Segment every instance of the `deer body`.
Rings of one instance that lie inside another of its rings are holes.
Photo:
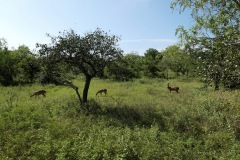
[[[170,85],[168,82],[168,88],[170,92],[173,91],[177,91],[175,92],[179,93],[178,90],[179,92],[179,87],[174,86],[170,87],[169,85]]]
[[[30,98],[34,96],[38,96],[41,95],[46,96],[46,91],[44,90],[40,90],[35,92],[30,96]]]
[[[107,89],[101,89],[96,93],[96,97],[99,93],[102,95],[102,93],[105,93],[106,96],[107,92]]]

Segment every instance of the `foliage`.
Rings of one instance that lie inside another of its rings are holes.
[[[121,81],[128,81],[133,79],[134,78],[139,78],[141,77],[141,73],[143,61],[142,57],[136,54],[132,53],[130,53],[117,58],[117,59],[112,62],[107,68],[105,73],[107,76],[114,77],[114,79]]]
[[[0,48],[3,49],[7,49],[8,47],[7,48],[7,43],[6,39],[2,38],[0,38]]]
[[[14,78],[17,74],[17,73],[19,58],[18,58],[16,53],[12,52],[6,48],[2,49],[1,47],[0,49],[0,80],[3,85],[8,85],[13,84],[14,80]]]
[[[3,41],[2,43],[1,41],[0,54],[1,57],[0,62],[0,82],[4,85],[11,85],[21,83],[27,83],[31,82],[32,84],[33,80],[37,77],[38,72],[40,72],[40,65],[38,60],[35,55],[32,54],[28,47],[23,45],[18,47],[18,49],[9,50],[6,45],[7,45],[7,41]]]
[[[195,22],[195,23],[190,29],[186,30],[181,26],[177,29],[177,33],[179,33],[179,36],[186,49],[189,53],[194,53],[199,58],[200,62],[199,70],[201,75],[204,77],[206,82],[208,83],[213,81],[215,86],[215,90],[219,89],[219,85],[221,82],[234,83],[233,87],[238,85],[239,78],[240,60],[239,62],[240,54],[239,19],[240,15],[239,8],[240,10],[240,4],[239,0],[225,0],[215,1],[195,0],[191,1],[181,0],[174,0],[171,7],[176,9],[179,5],[180,13],[187,9],[191,9],[191,15]]]
[[[64,75],[66,75],[66,71],[65,66],[67,66],[63,63],[59,64],[55,62],[55,58],[54,60],[50,55],[45,56],[47,57],[39,57],[38,59],[41,66],[41,72],[39,74],[39,82],[42,84],[49,84],[62,85],[64,80]]]
[[[194,72],[195,70],[196,60],[190,56],[190,55],[185,52],[183,51],[185,50],[180,49],[180,46],[174,45],[167,47],[163,52],[163,64],[166,68],[167,70],[171,70],[175,72],[178,76],[180,74],[184,75],[188,75],[190,71],[191,72]]]
[[[40,63],[38,57],[37,59],[37,55],[32,54],[32,53],[27,46],[22,45],[17,48],[19,49],[12,51],[17,53],[19,59],[20,59],[19,63],[19,67],[18,71],[19,73],[18,77],[22,77],[19,79],[24,82],[28,82],[33,83],[34,79],[36,79],[37,76],[40,71]]]
[[[55,60],[51,63],[64,62],[70,66],[78,68],[85,76],[86,79],[83,91],[83,102],[87,102],[88,91],[90,84],[92,78],[98,76],[103,76],[104,67],[112,61],[121,54],[121,50],[115,46],[118,41],[119,41],[119,37],[115,36],[116,35],[111,36],[106,32],[98,28],[94,32],[90,32],[86,34],[86,35],[82,37],[73,31],[74,30],[66,31],[61,35],[55,37],[48,35],[52,41],[51,45],[44,44],[40,44],[36,45],[41,48],[39,51],[41,55],[48,56],[52,57]]]
[[[158,50],[151,48],[149,48],[144,54],[144,75],[148,77],[154,78],[159,77],[161,77],[159,73],[160,71],[161,73],[160,67],[159,69],[159,65],[163,57],[163,56]]]

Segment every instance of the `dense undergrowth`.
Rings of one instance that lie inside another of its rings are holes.
[[[65,159],[73,160],[82,159],[167,159],[240,159],[240,109],[239,90],[231,91],[225,91],[223,90],[214,92],[211,88],[207,89],[201,88],[204,85],[196,81],[180,80],[171,80],[169,84],[174,84],[180,86],[180,93],[169,93],[166,87],[168,82],[155,79],[143,79],[132,82],[114,82],[106,80],[94,79],[91,84],[89,94],[88,112],[82,110],[72,89],[64,86],[57,86],[49,85],[45,86],[35,85],[29,86],[1,87],[0,108],[0,159],[44,159],[42,160]],[[28,97],[32,92],[42,88],[48,92],[46,97]],[[108,95],[95,96],[96,91],[104,87],[108,89]],[[78,79],[74,82],[80,89],[84,82]]]

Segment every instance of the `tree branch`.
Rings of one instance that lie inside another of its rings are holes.
[[[236,4],[238,8],[239,10],[240,8],[240,1],[236,0],[233,0]]]
[[[78,87],[76,87],[73,83],[66,80],[63,82],[65,83],[71,87],[75,90],[77,95],[80,102],[81,105],[83,102],[80,95],[78,91]]]

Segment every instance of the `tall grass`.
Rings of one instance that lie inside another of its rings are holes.
[[[131,82],[117,82],[106,80],[94,79],[91,84],[89,91],[89,101],[88,103],[89,111],[85,112],[79,105],[77,98],[73,90],[70,87],[49,85],[43,86],[36,84],[29,86],[0,87],[0,159],[240,159],[239,149],[240,149],[240,108],[239,90],[231,91],[220,91],[214,92],[211,88],[207,89],[202,88],[203,84],[196,81],[183,79],[166,81],[155,79],[142,79]],[[39,89],[44,89],[48,92],[46,97],[35,97],[29,98],[30,94]],[[167,89],[167,83],[181,87],[178,94],[174,92],[170,93]],[[95,96],[95,93],[102,88],[108,88],[108,95]],[[75,79],[74,84],[82,89],[85,82],[81,79]]]

